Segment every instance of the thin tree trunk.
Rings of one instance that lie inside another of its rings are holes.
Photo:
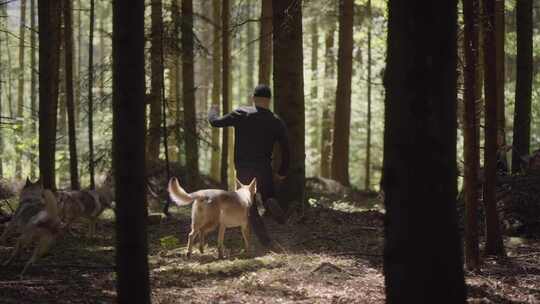
[[[273,74],[275,91],[274,106],[276,112],[283,120],[288,129],[290,148],[290,169],[287,177],[279,187],[278,199],[284,210],[291,209],[303,209],[305,205],[304,197],[305,183],[305,113],[303,67],[302,20],[302,1],[292,0],[273,1],[273,46],[274,70]],[[286,28],[283,23],[288,24]]]
[[[214,23],[213,31],[212,58],[212,105],[219,106],[220,102],[221,84],[221,39],[221,29],[219,25],[221,18],[221,11],[220,0],[213,0],[212,4],[213,6],[213,15],[212,19]],[[219,142],[221,129],[217,128],[212,128],[212,137],[211,142],[212,147],[210,175],[214,180],[220,180],[220,151]]]
[[[100,46],[99,50],[100,56],[99,79],[99,98],[100,102],[103,102],[105,98],[105,79],[106,75],[105,70],[106,61],[105,50],[105,39],[104,39],[106,31],[105,32],[104,18],[103,14],[100,14],[99,21],[99,46]]]
[[[148,246],[146,220],[147,214],[145,172],[145,87],[144,64],[144,0],[115,0],[113,5],[113,162],[115,182],[116,216],[116,258],[118,303],[124,304],[133,303],[150,303],[150,294],[148,262]]]
[[[20,5],[20,15],[19,42],[19,54],[18,92],[17,111],[17,115],[20,120],[20,124],[17,127],[15,146],[16,157],[15,174],[16,178],[21,179],[22,177],[22,140],[24,136],[24,115],[23,111],[24,107],[24,75],[26,71],[25,66],[25,37],[26,29],[25,31],[26,23],[26,0],[21,0]]]
[[[150,58],[151,64],[150,115],[147,146],[147,154],[148,160],[151,164],[159,159],[160,146],[161,120],[161,101],[162,97],[161,94],[163,83],[161,83],[163,69],[160,58],[163,52],[162,37],[163,27],[162,4],[162,0],[151,0],[151,39]]]
[[[230,100],[230,46],[230,4],[229,0],[223,0],[222,5],[222,109],[223,113],[227,113],[231,111]],[[220,181],[223,186],[227,188],[228,178],[228,167],[229,151],[228,147],[229,143],[229,134],[228,130],[223,130],[222,136],[221,155],[221,176]]]
[[[368,17],[367,15],[368,23],[367,46],[367,57],[368,55],[367,63],[367,127],[366,134],[367,132],[366,145],[366,152],[365,175],[365,179],[364,190],[369,191],[371,187],[371,127],[372,113],[371,108],[372,100],[371,91],[372,73],[371,66],[372,62],[371,51],[372,19],[372,13],[371,0],[368,0],[367,8],[368,10]]]
[[[311,78],[311,87],[310,98],[311,100],[307,107],[309,112],[309,130],[308,132],[310,140],[309,146],[310,150],[319,155],[318,150],[320,146],[319,139],[320,141],[319,129],[320,121],[318,117],[320,112],[318,72],[319,66],[319,28],[318,26],[319,18],[314,17],[310,24],[311,36]]]
[[[77,0],[78,7],[77,14],[77,63],[76,82],[75,109],[75,121],[78,130],[81,125],[81,108],[82,90],[82,86],[81,82],[83,69],[82,68],[83,62],[82,49],[83,51],[82,42],[82,38],[83,34],[81,13],[82,7],[81,0]]]
[[[30,50],[31,54],[30,59],[31,72],[30,89],[30,113],[31,111],[30,120],[30,126],[31,138],[37,138],[37,129],[36,120],[37,116],[36,101],[37,97],[36,62],[36,33],[38,30],[36,26],[35,4],[36,0],[31,0],[30,5],[30,20],[31,24],[30,26],[31,30],[30,35]],[[29,153],[30,173],[31,180],[36,178],[36,157],[35,151],[37,151],[37,147],[32,140],[31,149],[31,153]],[[0,154],[2,153],[0,150]]]
[[[259,84],[270,85],[270,79],[272,68],[272,30],[272,0],[262,0],[261,15],[260,31],[259,50],[259,75],[258,80]]]
[[[5,43],[7,58],[7,67],[8,75],[7,79],[8,83],[7,91],[9,116],[14,119],[13,96],[13,84],[12,73],[13,69],[11,52],[9,42],[9,33],[6,29],[5,34]]]
[[[388,31],[385,79],[386,94],[384,144],[383,187],[385,194],[385,232],[384,269],[387,303],[466,303],[466,296],[460,239],[458,231],[455,199],[457,192],[456,125],[457,1],[399,1],[389,1]]]
[[[173,162],[179,162],[180,146],[176,146],[176,142],[178,141],[179,133],[179,117],[180,113],[176,108],[180,101],[179,75],[180,71],[180,64],[179,55],[180,49],[177,42],[180,38],[179,29],[181,26],[180,5],[179,4],[180,0],[173,0],[171,3],[171,11],[173,23],[174,24],[173,31],[174,46],[172,47],[170,56],[172,57],[170,64],[169,89],[169,106],[170,120],[174,121],[175,127],[172,136],[172,140],[175,144],[175,149],[169,149],[169,159]]]
[[[91,190],[95,188],[94,160],[93,130],[93,90],[94,78],[93,55],[93,41],[94,33],[95,11],[95,5],[94,0],[90,0],[90,26],[89,33],[88,72],[88,129],[89,151],[89,164],[90,186]]]
[[[198,144],[196,124],[195,96],[194,73],[194,64],[193,9],[193,0],[182,0],[182,39],[182,73],[183,89],[184,121],[186,155],[187,187],[193,190],[197,184],[199,173],[198,158],[199,160],[198,149]]]
[[[255,52],[255,48],[253,43],[254,37],[254,25],[252,22],[248,22],[246,32],[246,40],[247,40],[245,44],[247,48],[247,54],[246,77],[247,77],[246,84],[247,90],[251,90],[254,88],[254,84]],[[247,18],[250,19],[253,17],[253,5],[249,2],[246,3],[247,9]]]
[[[340,0],[339,13],[339,38],[338,61],[338,80],[336,94],[336,107],[334,119],[334,136],[332,146],[332,162],[331,164],[332,178],[345,185],[350,185],[348,169],[349,163],[350,118],[351,114],[351,92],[352,70],[353,27],[353,0]]]
[[[513,131],[512,172],[516,173],[520,172],[522,162],[521,157],[529,154],[530,145],[531,121],[531,103],[533,71],[533,0],[521,0],[516,3],[517,39],[517,67],[516,80],[515,101],[514,122]]]
[[[497,60],[495,48],[496,38],[496,31],[494,30],[495,20],[495,0],[485,0],[483,5],[484,7],[485,24],[484,29],[484,40],[485,96],[485,137],[484,160],[485,171],[484,193],[483,197],[486,213],[486,237],[485,254],[504,255],[504,249],[496,204],[496,181],[497,170],[496,166],[497,160],[497,125],[498,112],[497,101]]]
[[[505,0],[495,0],[495,19],[494,23],[495,29],[495,45],[494,45],[496,60],[496,89],[497,111],[497,145],[500,146],[506,144],[505,115],[505,50],[504,52],[505,42]]]
[[[39,44],[39,163],[41,180],[45,189],[56,189],[55,180],[55,158],[56,136],[59,72],[60,30],[61,0],[50,0],[48,1],[38,1]]]
[[[325,178],[331,178],[331,165],[333,118],[335,103],[334,85],[335,71],[334,35],[336,28],[334,19],[332,20],[328,26],[325,41],[325,57],[324,88],[324,92],[322,108],[321,137],[321,162],[320,175]]]
[[[479,4],[479,0],[463,0],[464,22],[465,24],[463,50],[465,57],[464,86],[464,114],[463,118],[464,124],[463,132],[464,140],[464,176],[465,210],[466,215],[465,222],[465,263],[467,268],[471,270],[479,269],[480,264],[479,249],[478,226],[478,185],[479,153],[479,143],[477,129],[477,117],[476,113],[477,93],[477,63],[479,47],[478,38]]]
[[[71,189],[78,190],[80,187],[78,173],[78,163],[76,139],[76,135],[74,111],[74,95],[73,72],[73,43],[72,10],[72,0],[64,0],[63,12],[64,28],[64,49],[65,61],[64,68],[65,66],[66,94],[67,117],[68,123],[69,151],[70,173]]]
[[[4,117],[3,108],[3,104],[4,100],[2,98],[3,90],[6,90],[3,86],[4,82],[4,75],[3,56],[4,52],[2,50],[2,45],[3,47],[1,36],[0,37],[0,116]],[[3,157],[4,149],[4,135],[3,128],[0,128],[0,178],[4,177]],[[0,20],[0,30],[4,31],[7,27],[3,20]],[[0,6],[0,14],[5,15],[6,6]],[[1,117],[0,120],[1,122]]]

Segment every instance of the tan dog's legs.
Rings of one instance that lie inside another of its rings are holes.
[[[28,268],[29,266],[33,265],[36,261],[36,260],[42,256],[47,252],[49,248],[53,238],[49,235],[45,235],[39,239],[38,243],[33,252],[32,256],[28,262],[25,265],[19,276],[22,278],[23,275]]]
[[[219,259],[223,259],[224,255],[223,253],[224,249],[224,239],[225,229],[226,229],[224,225],[220,224],[219,228],[218,241],[218,255]]]
[[[242,235],[244,240],[245,250],[246,253],[249,253],[249,243],[250,233],[249,224],[242,226],[241,229]]]
[[[186,256],[189,258],[191,257],[192,252],[192,248],[195,238],[200,232],[196,231],[193,227],[192,229],[188,236],[188,245],[187,243],[188,248]]]
[[[204,253],[205,242],[205,238],[206,234],[204,231],[201,231],[199,237],[199,250],[201,254]]]

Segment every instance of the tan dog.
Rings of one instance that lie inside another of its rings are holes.
[[[56,200],[53,194],[50,190],[44,190],[42,185],[39,181],[33,184],[28,178],[20,194],[20,203],[13,216],[0,238],[0,243],[4,242],[9,234],[16,230],[20,234],[15,247],[11,256],[3,265],[7,265],[16,257],[21,248],[30,244],[35,239],[37,244],[30,259],[26,264],[20,274],[21,278],[29,266],[36,262],[37,259],[46,253],[52,243],[60,233],[62,229],[62,225],[58,213]]]
[[[69,230],[74,221],[82,218],[89,221],[89,227],[87,236],[91,238],[95,235],[97,220],[106,208],[111,208],[113,197],[113,193],[109,179],[107,179],[103,184],[95,190],[65,191],[61,191],[57,192],[59,212],[61,218],[66,224],[66,228]]]
[[[202,190],[188,194],[179,184],[177,178],[172,178],[169,183],[168,189],[171,199],[179,206],[184,206],[193,203],[192,212],[192,216],[191,231],[188,238],[188,249],[187,256],[191,257],[192,247],[195,237],[199,237],[199,247],[201,254],[204,249],[206,234],[214,230],[219,226],[218,243],[218,248],[219,258],[223,258],[223,241],[226,228],[241,227],[246,252],[249,252],[249,239],[250,235],[248,215],[256,192],[256,178],[248,185],[243,185],[237,179],[237,188],[235,192],[214,189]]]

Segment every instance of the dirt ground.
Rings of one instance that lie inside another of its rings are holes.
[[[315,207],[308,209],[305,214],[293,216],[286,225],[276,224],[269,219],[265,219],[273,237],[278,241],[282,248],[276,252],[266,251],[254,240],[255,249],[249,254],[243,253],[240,232],[236,229],[227,230],[226,236],[227,258],[218,261],[215,247],[215,234],[209,239],[209,245],[202,255],[197,249],[190,260],[185,257],[185,244],[190,222],[189,207],[176,210],[175,219],[149,226],[152,303],[384,303],[384,279],[382,273],[382,215],[372,202],[330,202],[320,198],[310,200]],[[42,259],[19,281],[18,274],[29,255],[29,251],[9,266],[0,268],[0,303],[113,303],[115,298],[114,249],[114,225],[110,211],[103,220],[97,237],[93,239],[84,238],[86,225],[76,227],[76,236],[67,234],[57,242],[48,256]],[[540,242],[516,238],[506,238],[508,257],[504,259],[487,258],[481,272],[467,274],[470,303],[540,303]],[[0,247],[0,261],[5,260],[13,246],[13,239]]]

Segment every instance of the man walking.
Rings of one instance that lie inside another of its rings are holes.
[[[249,183],[253,178],[257,178],[257,190],[267,211],[279,221],[283,220],[283,213],[276,201],[271,162],[274,143],[279,143],[281,150],[281,165],[277,173],[277,178],[281,180],[286,176],[289,165],[289,146],[287,138],[287,131],[284,122],[269,109],[271,98],[271,89],[265,85],[260,85],[255,88],[252,98],[253,106],[243,106],[221,117],[218,116],[218,106],[211,107],[208,114],[209,123],[214,127],[234,127],[235,133],[234,161],[238,180],[245,184]],[[269,246],[271,241],[263,222],[258,213],[256,202],[251,208],[249,218],[252,227],[262,245]]]

